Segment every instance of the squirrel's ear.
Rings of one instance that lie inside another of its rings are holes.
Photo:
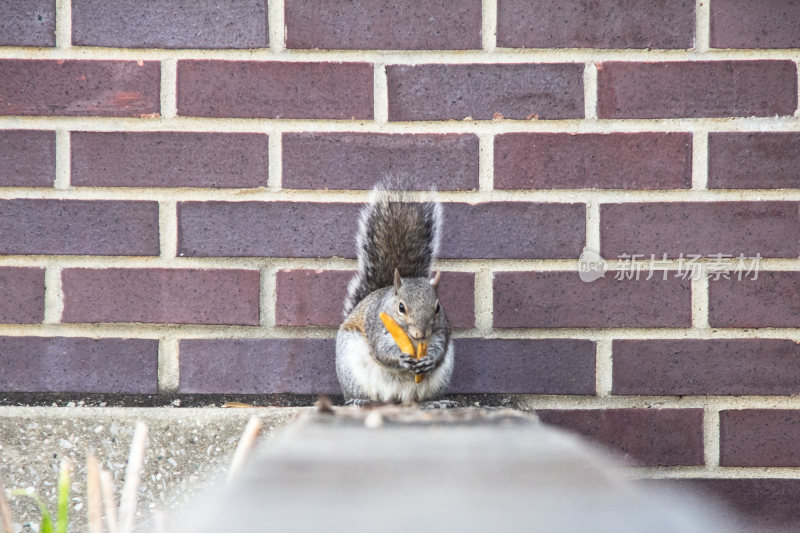
[[[397,268],[395,268],[394,275],[394,294],[397,295],[401,286],[402,286],[402,280],[400,276],[400,274]]]
[[[437,288],[440,281],[441,273],[441,271],[437,271],[434,277],[430,282],[430,283],[435,290]]]

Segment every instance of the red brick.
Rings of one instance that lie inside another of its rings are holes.
[[[553,394],[590,395],[595,394],[595,345],[592,341],[569,339],[499,339],[459,338],[454,341],[456,360],[452,382],[448,390],[451,393]]]
[[[7,392],[66,392],[128,394],[153,394],[157,392],[158,370],[158,341],[147,339],[103,339],[48,337],[0,337],[0,386],[0,390]]]
[[[796,237],[800,231],[800,215],[797,202],[773,202],[655,203],[644,203],[604,204],[600,206],[602,255],[607,258],[615,258],[623,254],[654,254],[660,259],[664,253],[673,258],[690,254],[710,255],[723,254],[754,256],[758,253],[763,257],[797,257],[800,253],[800,244]]]
[[[177,105],[179,115],[213,117],[311,119],[371,119],[373,115],[373,66],[367,63],[277,62],[180,60],[178,64]]]
[[[796,363],[800,354],[800,347],[791,340],[779,339],[714,339],[710,340],[678,339],[674,340],[614,340],[613,345],[613,393],[625,395],[792,395],[800,393],[800,368]]]
[[[153,61],[69,60],[1,59],[0,64],[0,77],[3,81],[0,91],[0,115],[49,115],[56,116],[75,115],[132,117],[157,114],[160,110],[160,64]]]
[[[342,310],[348,284],[354,273],[350,271],[278,270],[276,281],[276,324],[280,326],[338,326],[342,321]],[[443,272],[439,288],[439,295],[447,317],[452,327],[467,328],[474,326],[474,274],[465,272]]]
[[[759,466],[790,467],[800,466],[800,410],[769,409],[751,409],[747,410],[724,410],[720,412],[720,466],[754,467]]]
[[[184,340],[180,342],[180,377],[179,392],[198,394],[272,394],[284,393],[305,394],[340,394],[341,390],[336,377],[334,352],[335,346],[334,339],[220,339],[216,340]]]
[[[666,2],[654,2],[647,0],[606,0],[602,2],[588,2],[584,0],[546,0],[535,2],[520,0],[500,0],[497,5],[497,46],[504,47],[544,48],[691,48],[693,44],[695,17],[694,13],[695,3],[689,0]]]
[[[575,432],[593,441],[606,446],[626,460],[644,466],[665,466],[704,465],[703,438],[703,409],[594,409],[590,410],[536,410],[542,422]]]
[[[362,133],[333,133],[327,134],[307,133],[283,134],[283,165],[282,184],[284,188],[305,189],[371,189],[377,180],[386,175],[403,179],[409,188],[425,190],[435,187],[440,190],[469,190],[478,188],[478,168],[479,146],[477,137],[473,135],[439,134],[430,135],[420,134],[403,135]]]
[[[771,272],[759,271],[755,280],[755,271],[746,276],[743,271],[741,281],[736,273],[729,279],[721,278],[717,280],[711,279],[709,283],[709,323],[713,327],[800,327],[800,272]]]
[[[675,489],[685,493],[695,493],[697,498],[703,502],[713,498],[725,506],[720,512],[719,516],[730,519],[738,514],[748,522],[747,527],[734,531],[751,531],[775,533],[797,531],[800,526],[800,480],[772,478],[760,479],[708,479],[655,480],[646,482]]]
[[[391,65],[387,67],[389,119],[394,121],[463,119],[471,117],[477,120],[492,119],[498,114],[508,119],[542,118],[549,119],[583,118],[584,113],[583,90],[582,84],[583,64],[466,64],[456,65],[428,64],[424,65]]]
[[[723,48],[800,48],[800,4],[793,0],[776,0],[757,2],[745,0],[714,0],[710,5],[710,43],[712,47]]]
[[[693,117],[735,117],[792,115],[797,107],[797,70],[794,62],[783,60],[762,60],[758,61],[711,61],[638,63],[634,62],[606,62],[598,64],[598,117],[603,118],[670,118]]]
[[[217,0],[213,2],[197,2],[189,0],[151,0],[144,2],[133,0],[118,0],[112,3],[101,0],[73,0],[72,5],[72,40],[74,45],[135,48],[262,48],[268,46],[267,17],[267,0]]]
[[[444,224],[440,255],[444,258],[506,258],[529,259],[552,258],[577,258],[583,249],[585,238],[585,204],[546,204],[522,202],[487,202],[478,204],[450,203],[444,205]]]
[[[288,2],[285,9],[286,48],[362,49],[481,49],[481,0],[464,0],[455,3],[438,0],[421,3],[410,0],[367,0],[356,3],[346,0],[301,0]]]
[[[692,138],[690,133],[629,133],[595,134],[541,133],[514,133],[495,136],[495,169],[494,188],[499,189],[583,189],[587,188],[616,189],[674,189],[691,187]]]
[[[800,132],[764,132],[734,133],[711,132],[708,141],[708,187],[714,188],[750,189],[769,188],[800,188],[800,174],[797,170],[800,166]]]
[[[43,187],[52,187],[55,176],[55,133],[51,131],[17,130],[0,131],[0,186]]]
[[[41,323],[44,317],[44,269],[34,268],[0,267],[0,323]]]
[[[0,254],[55,255],[155,255],[159,254],[158,207],[157,202],[80,200],[22,199],[10,200],[0,200]]]
[[[55,45],[55,0],[27,0],[23,1],[3,2],[3,15],[0,19],[0,46],[35,46],[50,47]]]
[[[259,325],[259,311],[260,276],[258,271],[249,270],[128,269],[111,268],[107,269],[65,269],[62,273],[64,300],[63,321],[69,323],[149,323]]]
[[[691,304],[690,281],[672,277],[665,280],[657,275],[647,281],[643,275],[639,280],[616,280],[614,271],[607,272],[604,278],[584,283],[576,272],[499,272],[494,275],[494,326],[500,328],[624,327],[689,327],[691,323]]]
[[[268,158],[268,137],[262,134],[232,133],[150,132],[73,132],[71,136],[71,184],[77,186],[138,187],[261,187],[267,186]]]

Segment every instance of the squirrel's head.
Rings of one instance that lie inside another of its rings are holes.
[[[438,315],[443,312],[439,303],[437,292],[440,276],[439,271],[431,281],[424,278],[410,278],[402,279],[399,273],[395,268],[393,289],[388,292],[381,309],[391,316],[406,332],[414,343],[428,339],[437,323]]]

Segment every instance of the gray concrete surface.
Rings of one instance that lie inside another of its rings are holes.
[[[267,438],[296,418],[299,408],[220,409],[216,408],[114,408],[76,407],[0,407],[0,472],[6,489],[32,489],[48,502],[52,513],[55,509],[57,477],[61,458],[68,457],[73,465],[71,500],[71,533],[86,532],[86,453],[89,449],[96,455],[101,465],[112,473],[118,498],[124,479],[125,466],[136,420],[142,420],[149,427],[149,442],[145,459],[145,469],[139,491],[137,523],[147,523],[155,510],[170,511],[194,501],[195,497],[205,489],[217,483],[227,469],[240,435],[251,415],[258,416],[263,421],[264,434]],[[15,532],[38,530],[39,513],[34,504],[26,497],[11,500]]]

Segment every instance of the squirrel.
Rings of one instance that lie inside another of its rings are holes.
[[[404,190],[389,190],[387,185],[379,183],[371,192],[369,201],[361,210],[357,237],[357,272],[350,282],[344,306],[344,320],[338,331],[336,342],[336,371],[347,405],[365,406],[369,404],[422,402],[436,398],[449,385],[454,363],[454,351],[449,324],[437,295],[440,271],[431,280],[431,268],[438,252],[442,222],[442,205],[433,197],[423,203],[410,203]],[[402,328],[415,348],[421,343],[427,343],[427,355],[418,360],[401,350],[379,316],[385,312]],[[455,407],[457,402],[442,400],[426,402],[428,407]],[[425,376],[417,384],[415,375]]]

